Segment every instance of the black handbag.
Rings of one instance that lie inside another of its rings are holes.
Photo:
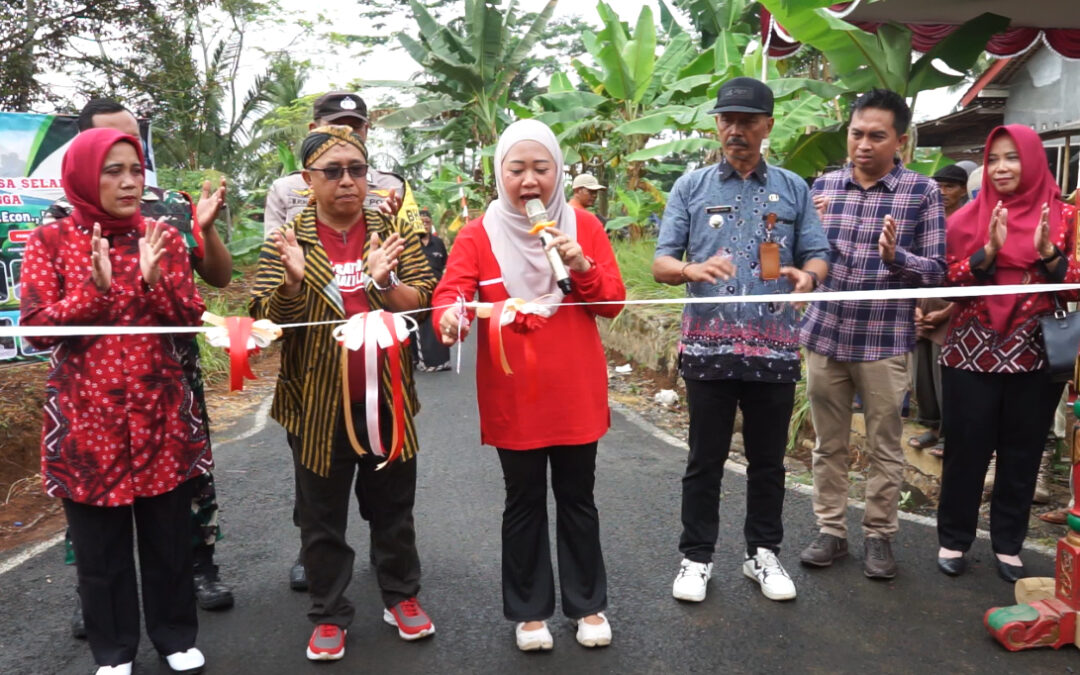
[[[1080,351],[1080,312],[1068,312],[1056,296],[1054,313],[1040,317],[1039,321],[1043,337],[1043,342],[1049,369],[1053,382],[1065,382],[1072,378],[1077,364],[1077,358]]]

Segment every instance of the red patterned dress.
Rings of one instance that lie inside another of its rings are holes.
[[[182,368],[178,334],[83,337],[39,337],[30,339],[37,348],[53,348],[48,376],[42,444],[43,487],[48,494],[95,506],[131,505],[135,499],[163,494],[213,467],[212,457],[199,403]],[[22,275],[21,325],[34,326],[125,326],[198,325],[205,306],[197,290],[182,237],[172,226],[158,283],[148,287],[142,279],[139,263],[138,231],[111,236],[112,283],[107,292],[100,292],[91,279],[90,232],[69,217],[35,229],[28,244]]]
[[[1054,311],[1054,301],[1049,293],[1032,294],[1019,306],[1007,331],[1001,335],[993,329],[985,297],[958,298],[939,362],[945,366],[965,370],[989,373],[1017,373],[1038,371],[1046,366],[1046,360],[1038,318]],[[1052,242],[1065,256],[1068,266],[1059,265],[1057,278],[1050,278],[1042,265],[1036,265],[1024,283],[1080,283],[1080,264],[1076,256],[1077,207],[1060,203],[1063,227],[1052,238]],[[972,269],[972,258],[948,256],[948,278],[949,285],[968,286],[992,282],[991,277]],[[1075,300],[1074,294],[1062,294],[1062,302]]]

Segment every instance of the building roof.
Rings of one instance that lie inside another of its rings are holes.
[[[989,131],[1003,123],[1005,111],[1005,98],[981,100],[959,111],[931,120],[925,121],[917,125],[918,132],[917,143],[919,147],[950,147],[973,146],[981,148],[984,144]]]
[[[1080,29],[1080,12],[1077,7],[1077,0],[973,0],[945,2],[941,0],[880,0],[871,3],[864,0],[848,16],[848,21],[869,21],[873,22],[896,21],[901,23],[926,24],[961,24],[983,13],[988,12],[1011,18],[1011,27],[1066,28]]]

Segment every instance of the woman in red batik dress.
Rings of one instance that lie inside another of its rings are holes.
[[[1027,575],[1018,555],[1025,539],[1041,456],[1063,386],[1050,378],[1039,319],[1055,310],[1055,300],[1048,292],[958,299],[941,354],[943,398],[946,402],[944,462],[938,516],[938,569],[949,575],[959,575],[967,568],[964,554],[974,543],[984,482],[991,454],[997,452],[997,469],[990,505],[990,537],[998,574],[1011,583]],[[1080,266],[1076,259],[1076,208],[1062,202],[1038,134],[1021,124],[995,128],[986,142],[982,188],[976,198],[951,216],[947,224],[948,281],[953,285],[1053,283],[1080,283]],[[1075,293],[1062,293],[1060,301],[1075,300]]]
[[[200,672],[205,660],[195,645],[197,630],[190,520],[193,479],[212,468],[212,460],[199,404],[184,375],[174,334],[86,335],[77,327],[73,336],[29,338],[37,348],[51,348],[42,445],[43,485],[48,494],[62,499],[74,548],[87,636],[100,675],[130,674],[140,635],[139,595],[132,543],[137,537],[146,629],[153,644],[174,672]],[[197,326],[205,306],[195,286],[184,241],[173,227],[141,218],[144,161],[139,140],[113,129],[97,128],[78,134],[63,159],[62,174],[65,195],[74,208],[72,215],[34,230],[28,245],[22,275],[21,324],[31,326]]]

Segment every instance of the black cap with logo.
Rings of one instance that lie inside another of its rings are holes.
[[[772,115],[774,108],[774,97],[771,89],[764,83],[756,79],[748,77],[736,77],[723,84],[718,93],[716,106],[708,113],[714,115],[726,112],[740,112]]]
[[[355,93],[344,91],[333,91],[320,96],[313,104],[313,119],[328,123],[337,120],[350,117],[368,121],[367,107],[363,99]]]

